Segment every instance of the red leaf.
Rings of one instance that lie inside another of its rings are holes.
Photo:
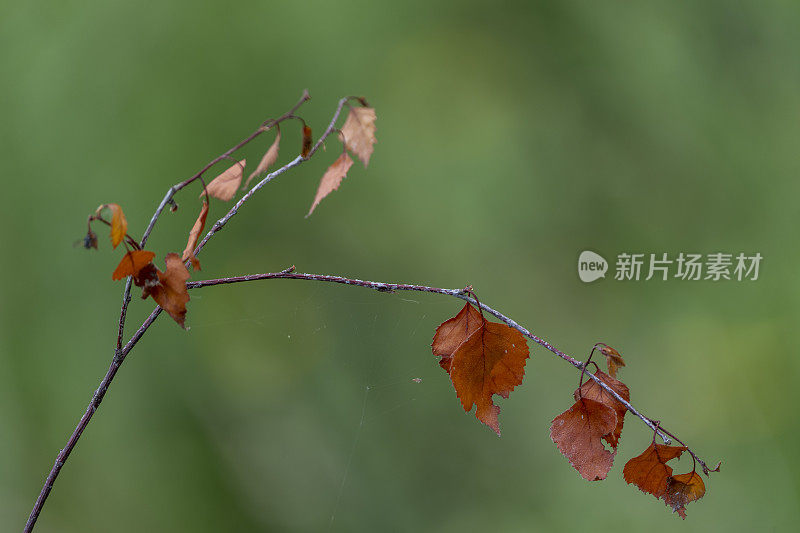
[[[686,447],[680,446],[671,446],[652,443],[642,454],[629,460],[623,470],[623,477],[627,483],[636,485],[642,491],[651,494],[657,498],[662,498],[666,492],[668,481],[672,473],[672,468],[665,463],[679,457]]]
[[[307,158],[312,147],[312,132],[311,128],[307,126],[303,126],[303,134],[302,141],[301,156],[305,159]]]
[[[112,274],[112,280],[120,280],[130,276],[137,276],[140,271],[148,264],[150,264],[155,256],[153,252],[142,250],[133,250],[126,253]]]
[[[500,435],[498,415],[501,409],[491,400],[495,393],[507,398],[516,386],[521,384],[524,376],[524,369],[529,352],[525,338],[520,332],[504,324],[489,322],[481,317],[476,327],[469,317],[473,312],[468,302],[458,315],[439,326],[432,345],[433,353],[443,358],[439,365],[448,370],[445,359],[452,359],[449,365],[449,374],[463,408],[468,412],[476,405],[476,417]],[[463,319],[464,329],[458,326]],[[464,337],[464,332],[470,330],[470,334]]]
[[[623,426],[625,413],[627,412],[627,408],[609,393],[594,381],[589,379],[582,385],[580,389],[575,391],[574,395],[575,401],[581,397],[597,401],[613,409],[616,415],[616,425],[613,432],[603,438],[616,451]],[[593,374],[606,384],[626,401],[630,402],[630,395],[628,387],[620,381],[598,370]]]
[[[143,293],[143,297],[150,295],[180,326],[185,328],[186,303],[189,301],[189,297],[186,282],[190,276],[180,256],[174,253],[169,253],[166,257],[166,272],[157,271],[159,283]]]
[[[551,438],[561,453],[568,459],[570,463],[585,479],[592,481],[605,479],[613,464],[614,454],[605,449],[601,439],[606,438],[612,433],[617,423],[616,416],[614,410],[603,403],[591,399],[581,398],[566,411],[555,418],[552,422],[550,432]]]

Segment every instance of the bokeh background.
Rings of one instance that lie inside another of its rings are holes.
[[[339,96],[362,93],[377,110],[378,143],[368,171],[357,163],[342,186],[305,220],[319,178],[341,148],[337,144],[267,186],[204,251],[197,279],[278,270],[295,263],[299,270],[450,287],[474,285],[481,298],[580,359],[597,340],[616,346],[629,362],[622,374],[636,405],[671,428],[710,462],[724,461],[701,502],[689,505],[686,522],[621,479],[622,464],[647,446],[651,433],[628,416],[615,466],[605,482],[585,483],[549,441],[549,420],[569,406],[578,376],[573,368],[534,345],[523,385],[501,404],[502,439],[464,413],[428,347],[436,326],[460,309],[456,299],[414,293],[388,295],[355,288],[279,280],[192,292],[186,331],[160,319],[128,358],[105,401],[58,480],[36,529],[43,532],[238,531],[674,531],[789,531],[800,521],[797,324],[800,317],[796,237],[800,127],[800,5],[793,2],[390,2],[28,1],[3,3],[0,19],[0,151],[2,160],[0,295],[0,530],[20,530],[54,458],[80,416],[112,357],[122,284],[109,279],[121,253],[111,251],[104,231],[99,252],[76,249],[87,216],[101,202],[119,202],[138,236],[169,185],[184,179],[268,118],[285,112],[307,87],[314,98],[301,112],[318,133],[327,124]],[[618,252],[760,252],[765,259],[757,282],[579,282],[575,263],[584,248],[613,259]],[[180,210],[164,216],[149,244],[159,255],[182,250],[199,205],[196,186],[179,195]],[[293,159],[301,144],[297,123],[285,127],[280,161]],[[133,300],[126,333],[131,334],[153,303]],[[242,152],[254,164],[271,141],[265,137]],[[227,207],[217,201],[208,220],[221,216]]]

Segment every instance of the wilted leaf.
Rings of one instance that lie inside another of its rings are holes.
[[[240,185],[243,175],[243,171],[246,165],[246,160],[243,159],[230,167],[211,181],[206,187],[206,191],[200,194],[201,198],[207,191],[210,196],[217,198],[223,201],[228,201],[234,196]]]
[[[307,158],[312,147],[312,132],[311,128],[307,126],[303,126],[303,133],[302,142],[301,155],[304,159]]]
[[[276,126],[277,131],[275,139],[265,154],[262,158],[254,172],[252,172],[246,181],[243,189],[247,189],[252,179],[264,172],[277,161],[278,155],[279,145],[281,137],[280,127]]]
[[[609,346],[603,345],[600,350],[603,355],[605,355],[609,374],[613,377],[615,377],[619,367],[626,366],[624,360],[617,350]]]
[[[681,516],[682,520],[686,518],[685,505],[703,497],[705,493],[705,486],[703,481],[699,474],[694,471],[688,473],[671,476],[668,481],[666,492],[664,496],[665,503]]]
[[[606,438],[614,429],[617,422],[614,410],[603,403],[589,399],[581,398],[566,411],[555,418],[552,422],[550,432],[551,438],[559,450],[586,481],[604,480],[613,464],[614,454],[605,449],[601,439]]]
[[[126,253],[112,274],[112,280],[120,280],[130,276],[137,276],[139,272],[148,264],[150,264],[155,256],[153,252],[142,250],[133,250]]]
[[[112,203],[110,204],[104,204],[98,207],[96,213],[99,217],[101,211],[106,208],[112,211],[112,216],[110,234],[110,238],[114,249],[123,241],[127,233],[127,221],[121,207],[117,204]]]
[[[457,349],[475,330],[480,328],[484,320],[481,314],[476,308],[469,304],[465,304],[461,311],[454,317],[444,322],[437,329],[432,344],[433,355],[440,357],[439,363],[442,368],[449,373],[453,355]]]
[[[353,164],[352,158],[345,152],[327,169],[320,181],[317,192],[312,205],[306,217],[310,216],[318,204],[329,194],[338,188],[350,168]]]
[[[661,498],[665,495],[669,479],[672,473],[672,468],[665,463],[679,457],[686,448],[682,446],[671,446],[652,443],[641,455],[628,460],[623,470],[623,477],[627,483],[636,485],[641,491],[652,494],[657,498]]]
[[[451,356],[452,360],[449,366],[449,374],[463,408],[468,412],[476,405],[476,417],[500,435],[498,415],[501,409],[493,403],[492,396],[497,393],[506,399],[515,387],[521,384],[524,376],[524,368],[529,352],[525,338],[520,332],[504,324],[485,321],[481,316],[478,327],[470,326],[468,317],[464,329],[472,329],[472,333],[462,340],[464,331],[452,324],[458,323],[462,314],[471,315],[468,302],[457,316],[441,325],[438,329],[432,346],[434,354],[444,358],[448,357],[443,348],[457,345]],[[440,362],[441,366],[447,370],[446,366]]]
[[[627,412],[627,408],[612,395],[594,381],[589,379],[582,385],[580,389],[575,391],[574,396],[576,401],[581,397],[588,399],[597,401],[613,409],[616,415],[616,425],[614,431],[605,437],[606,442],[616,451],[623,426],[625,413]],[[630,402],[630,395],[628,387],[620,381],[598,370],[593,374],[597,377],[628,402]]]
[[[179,255],[174,253],[169,253],[166,257],[166,272],[158,271],[159,284],[149,290],[149,294],[181,327],[185,327],[186,304],[189,298],[186,282],[190,277],[189,273]]]
[[[356,108],[351,108],[345,123],[341,131],[344,138],[345,146],[349,150],[359,158],[366,168],[374,149],[373,145],[377,142],[375,135],[376,127],[374,123],[376,119],[376,114],[374,108],[364,107],[358,107]]]
[[[199,237],[203,231],[209,209],[209,205],[207,201],[204,200],[200,213],[190,232],[187,244],[181,259],[184,262],[190,259],[192,265],[195,270],[200,270],[200,264],[194,254],[194,250],[196,246]]]

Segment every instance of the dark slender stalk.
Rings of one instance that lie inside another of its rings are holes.
[[[123,348],[122,344],[128,304],[131,300],[131,278],[129,277],[124,288],[116,346],[110,367],[91,399],[89,405],[77,425],[66,444],[60,451],[48,475],[26,523],[24,532],[28,533],[32,531],[56,479],[65,463],[103,399],[125,357],[159,315],[162,309],[158,306]],[[260,135],[293,115],[301,105],[311,98],[305,90],[299,101],[287,112],[278,118],[265,121],[257,130],[230,149],[215,158],[193,176],[169,188],[152,217],[139,245],[142,249],[165,207],[171,204],[176,193],[197,179],[202,179],[203,173],[219,161],[228,157]],[[225,216],[216,223],[195,250],[196,255],[207,241],[237,213],[239,208],[261,188],[277,176],[309,159],[335,128],[335,123],[345,102],[351,97],[340,99],[332,120],[306,159],[299,157],[268,175],[249,191],[244,196]]]
[[[421,285],[392,283],[369,281],[330,275],[297,273],[290,270],[274,273],[257,274],[200,281],[187,282],[187,288],[192,289],[227,284],[273,279],[292,279],[335,283],[355,286],[372,289],[381,292],[408,291],[415,291],[441,294],[458,298],[467,301],[498,319],[583,372],[587,364],[577,360],[558,349],[542,338],[534,334],[510,318],[485,304],[476,300],[471,288],[459,289],[449,289]],[[586,375],[594,381],[660,436],[665,443],[669,444],[671,440],[666,432],[661,432],[653,420],[643,414],[604,382],[591,373]]]

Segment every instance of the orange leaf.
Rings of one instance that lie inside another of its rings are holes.
[[[124,239],[127,233],[127,221],[121,207],[117,204],[112,203],[110,204],[103,204],[98,207],[96,211],[96,215],[99,216],[101,211],[106,208],[110,209],[112,213],[110,236],[112,244],[112,248],[116,248]]]
[[[609,374],[613,377],[615,377],[619,367],[623,367],[626,366],[624,360],[617,350],[608,346],[602,346],[600,350],[603,355],[605,355]]]
[[[329,194],[338,188],[350,168],[353,164],[352,158],[345,152],[327,169],[320,181],[314,201],[306,217],[310,216],[318,204]]]
[[[302,142],[301,155],[304,159],[307,158],[312,147],[312,132],[311,128],[307,126],[303,126],[303,135]]]
[[[664,496],[665,503],[681,516],[682,520],[686,518],[685,505],[703,497],[705,493],[705,486],[703,481],[699,474],[694,471],[670,477],[667,486],[666,492]]]
[[[464,314],[468,316],[472,314],[467,303],[460,313],[453,319],[447,321],[438,328],[432,346],[434,355],[440,355],[444,359],[449,358],[444,350],[458,344],[450,357],[449,373],[457,394],[465,411],[469,412],[476,405],[476,417],[500,435],[498,415],[501,409],[493,403],[492,396],[497,393],[506,399],[515,387],[521,384],[524,376],[524,368],[529,352],[525,338],[520,332],[504,324],[489,322],[481,317],[476,327],[470,325],[469,319],[458,318]],[[459,320],[465,320],[465,331],[458,327]],[[472,328],[471,333],[464,339],[463,332]],[[440,362],[441,366],[447,370],[446,365]]]
[[[614,431],[610,434],[604,437],[610,446],[616,451],[624,422],[624,418],[627,408],[609,393],[594,381],[589,379],[573,394],[576,401],[581,397],[588,399],[597,401],[613,409],[616,415],[616,425]],[[630,395],[628,387],[620,381],[598,370],[593,374],[597,377],[628,402],[630,402]]]
[[[662,498],[666,492],[669,479],[672,473],[672,468],[666,464],[668,461],[679,457],[686,447],[680,446],[672,446],[653,443],[640,455],[629,460],[623,470],[623,477],[627,483],[636,485],[641,491],[651,494],[657,498]]]
[[[148,264],[150,264],[155,255],[153,252],[142,250],[133,250],[126,253],[112,274],[112,280],[120,280],[130,276],[137,276],[139,272]]]
[[[243,159],[230,167],[218,176],[207,185],[206,190],[199,196],[202,197],[206,192],[211,196],[219,199],[223,201],[229,201],[235,194],[241,182],[243,175],[243,171],[246,165],[246,160]]]
[[[367,168],[370,157],[374,149],[373,145],[377,142],[375,135],[376,128],[374,123],[376,119],[376,114],[374,108],[364,107],[351,108],[345,123],[341,130],[346,148],[356,155]]]
[[[441,324],[437,329],[432,344],[433,355],[441,358],[439,361],[440,366],[449,374],[453,355],[457,349],[476,329],[480,328],[484,320],[480,312],[471,305],[467,303],[457,315]]]
[[[209,208],[208,202],[204,201],[199,215],[190,232],[187,244],[181,259],[184,262],[190,259],[193,267],[196,270],[200,270],[200,264],[194,254],[194,250],[196,246],[199,236],[203,232]]]
[[[153,287],[144,295],[149,294],[180,326],[185,328],[186,303],[189,301],[189,297],[186,282],[190,277],[189,273],[179,255],[174,253],[169,253],[166,257],[166,272],[158,271],[159,284]]]
[[[276,136],[274,141],[262,158],[254,172],[250,174],[244,185],[244,189],[246,189],[253,178],[263,173],[264,172],[277,161],[278,155],[279,145],[281,137],[280,127],[276,125],[277,131]]]
[[[552,421],[550,432],[551,438],[559,450],[586,481],[604,480],[613,464],[614,454],[605,449],[601,439],[607,437],[614,429],[617,423],[616,416],[614,410],[603,403],[591,399],[581,398],[571,407]]]

